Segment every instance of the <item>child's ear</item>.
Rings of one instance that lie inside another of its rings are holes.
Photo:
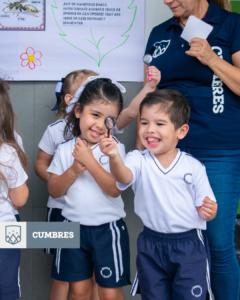
[[[80,117],[81,112],[81,108],[80,103],[77,102],[75,105],[74,109],[75,117],[79,119]]]
[[[178,130],[179,130],[178,136],[179,140],[183,139],[187,134],[189,130],[189,126],[186,124],[182,125]]]
[[[67,93],[64,97],[64,100],[67,105],[67,107],[70,103],[73,97],[72,95],[68,94]]]

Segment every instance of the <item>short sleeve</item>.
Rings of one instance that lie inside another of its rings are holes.
[[[59,175],[63,174],[65,170],[63,168],[61,157],[61,147],[58,147],[56,152],[50,165],[48,169],[47,170],[48,173],[52,173],[54,174]]]
[[[42,138],[39,143],[38,146],[40,149],[50,155],[54,155],[56,149],[55,144],[52,137],[50,129],[50,126],[48,126],[42,137]]]
[[[233,31],[233,33],[230,48],[231,46],[231,54],[233,54],[239,51],[240,51],[240,15],[237,14],[237,17],[235,13],[235,19],[232,25]]]
[[[3,173],[7,180],[9,190],[10,189],[11,189],[19,187],[25,183],[28,178],[27,174],[26,173],[23,168],[19,159],[16,151],[14,151],[11,153],[11,157],[9,154],[9,159],[8,159],[5,164],[4,162],[0,169],[2,173]]]
[[[130,169],[131,173],[132,171],[133,178],[132,182],[128,184],[124,184],[117,182],[117,186],[119,190],[124,190],[128,188],[129,186],[134,185],[138,179],[140,175],[141,169],[141,162],[142,156],[140,151],[136,149],[128,153],[125,160],[124,161],[125,166]],[[135,191],[134,187],[133,188]]]
[[[118,134],[122,134],[124,132],[124,128],[120,130],[117,128],[117,125],[115,125],[112,132],[112,135]]]
[[[201,165],[200,162],[198,168],[195,169],[193,176],[193,189],[195,193],[195,206],[202,206],[203,201],[205,197],[209,197],[212,200],[216,202],[216,199],[211,187],[206,173],[206,169],[204,165]]]

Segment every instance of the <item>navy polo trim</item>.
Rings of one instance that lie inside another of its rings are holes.
[[[59,123],[64,122],[61,120],[58,121],[50,125],[50,127],[57,125]]]
[[[164,171],[163,173],[163,169],[162,171],[160,167],[159,169],[159,167],[151,153],[150,151],[149,153],[150,155],[158,169],[165,175],[169,173],[171,171],[172,171],[179,161],[182,155],[182,151],[180,154],[178,159],[171,169],[165,173]]]
[[[61,143],[62,144],[66,143],[72,140],[74,138],[70,138],[72,139],[69,139]]]

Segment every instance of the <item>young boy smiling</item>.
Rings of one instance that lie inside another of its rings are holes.
[[[209,292],[209,299],[212,299],[210,283],[210,261],[208,243],[202,231],[206,229],[206,221],[210,221],[216,216],[217,210],[216,200],[209,183],[204,165],[190,155],[175,148],[179,140],[185,137],[189,129],[188,123],[190,112],[189,104],[180,93],[170,90],[159,90],[147,95],[140,105],[140,127],[139,132],[140,140],[147,150],[141,151],[136,149],[129,153],[123,163],[115,142],[106,135],[101,139],[100,145],[101,151],[109,157],[111,171],[116,181],[119,189],[124,190],[131,185],[135,194],[135,212],[143,220],[144,228],[138,238],[137,275],[132,288],[132,295],[136,293],[139,284],[141,295],[143,300],[157,299],[174,300],[206,299]]]

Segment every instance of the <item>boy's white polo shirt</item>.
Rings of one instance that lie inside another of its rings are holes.
[[[55,153],[58,146],[59,145],[65,141],[64,136],[64,130],[66,125],[66,121],[65,119],[61,119],[61,120],[49,125],[43,135],[38,145],[39,148],[46,153],[53,156]],[[53,198],[49,196],[47,207],[51,208],[55,208],[62,209],[64,204],[64,198],[62,197],[57,198]]]
[[[121,197],[113,198],[107,195],[98,185],[90,173],[86,169],[83,173],[79,174],[77,178],[69,188],[64,196],[65,204],[62,210],[62,215],[67,219],[74,222],[80,222],[81,225],[96,226],[118,220],[125,217],[124,204]],[[58,175],[63,174],[73,163],[74,159],[72,155],[76,141],[76,137],[60,145],[59,146],[55,154],[52,162],[47,171]],[[100,151],[99,144],[92,146],[93,156],[106,171],[110,173],[109,158]],[[123,144],[119,143],[115,137],[112,137],[118,142],[117,146],[120,154],[123,159],[125,158],[125,148]]]
[[[145,226],[153,230],[164,233],[171,233],[184,232],[193,229],[206,229],[206,222],[199,217],[196,206],[202,206],[203,199],[207,196],[212,200],[216,201],[215,197],[208,180],[205,167],[199,161],[188,154],[179,150],[172,164],[166,170],[162,167],[155,155],[146,150],[142,151],[135,150],[128,153],[124,162],[127,167],[133,172],[133,181],[127,185],[117,183],[118,188],[123,190],[131,185],[135,194],[135,212],[142,220]]]

